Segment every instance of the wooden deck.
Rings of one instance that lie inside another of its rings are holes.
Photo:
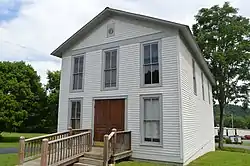
[[[112,163],[118,160],[132,156],[131,143],[131,131],[120,131],[118,132],[114,129],[110,135],[104,135],[104,147],[93,147],[92,140],[92,132],[89,130],[84,130],[82,129],[72,134],[72,131],[67,132],[63,132],[35,138],[25,140],[22,136],[20,139],[19,160],[19,166],[67,166],[73,164],[76,166],[83,164],[88,165],[105,166],[109,163]]]

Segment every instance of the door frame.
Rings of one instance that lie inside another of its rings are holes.
[[[120,99],[124,99],[125,105],[124,115],[125,113],[124,118],[124,130],[127,130],[127,125],[128,121],[127,123],[128,117],[128,95],[120,95],[116,96],[103,96],[93,97],[92,100],[92,119],[91,123],[92,133],[92,139],[93,141],[91,142],[94,142],[94,124],[95,108],[95,100],[105,100]]]

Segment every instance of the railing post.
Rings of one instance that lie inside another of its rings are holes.
[[[68,127],[69,135],[67,136],[72,136],[73,134],[73,132],[72,127]],[[72,143],[71,139],[69,140],[68,141],[68,148],[69,150],[72,145]]]
[[[25,137],[21,136],[19,142],[19,151],[18,155],[19,159],[19,163],[17,163],[21,166],[22,166],[24,162],[25,152]]]
[[[132,138],[132,134],[130,130],[129,135],[129,150],[133,149],[131,148]]]
[[[117,130],[118,129],[113,128],[115,129],[112,129],[112,133],[113,131],[114,133],[112,140],[112,150],[111,163],[114,164],[115,164],[114,154],[116,153],[116,149],[117,137],[117,132],[116,134]]]
[[[73,134],[73,132],[72,127],[68,127],[69,135],[70,136],[74,135]]]
[[[40,166],[47,166],[47,162],[48,148],[48,139],[43,139],[42,142],[41,153],[41,157]]]
[[[113,140],[112,143],[113,150],[112,148],[113,151],[113,154],[115,154],[116,147],[117,137],[117,132],[116,134],[117,130],[118,129],[113,128],[115,129],[112,129],[112,132],[114,132],[114,136],[112,140]]]
[[[106,134],[105,136],[104,134],[104,143],[103,158],[103,166],[108,166],[109,152],[109,146],[108,137],[110,137]]]
[[[90,135],[89,142],[90,140],[89,145],[90,143],[89,147],[89,151],[92,151],[92,145],[93,147],[92,140],[92,130],[90,128]]]

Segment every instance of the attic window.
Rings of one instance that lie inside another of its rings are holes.
[[[111,37],[115,35],[115,24],[113,23],[111,23],[107,25],[107,37]]]

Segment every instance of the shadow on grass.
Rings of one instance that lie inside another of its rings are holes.
[[[0,142],[18,142],[20,138],[21,137],[9,136],[1,136],[0,134]]]

